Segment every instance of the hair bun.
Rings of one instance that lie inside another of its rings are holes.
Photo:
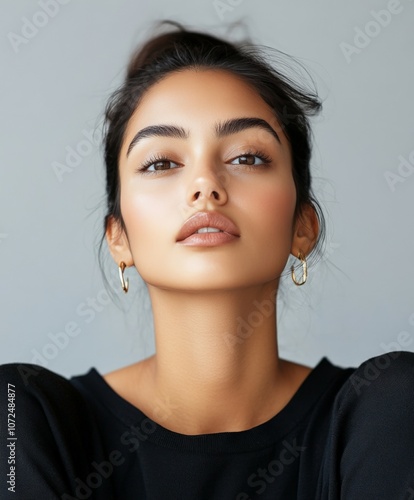
[[[145,66],[154,66],[158,59],[161,63],[167,53],[179,58],[182,51],[188,51],[187,47],[191,45],[191,52],[194,53],[205,51],[206,47],[210,46],[212,51],[219,50],[223,58],[227,57],[236,52],[235,48],[236,44],[233,45],[206,33],[194,31],[189,31],[181,24],[175,21],[168,20],[158,21],[155,30],[161,29],[166,25],[171,25],[177,29],[174,31],[170,31],[154,36],[136,49],[132,55],[127,66],[126,77],[127,80],[135,78],[139,72],[141,72]],[[194,64],[197,64],[195,59]]]

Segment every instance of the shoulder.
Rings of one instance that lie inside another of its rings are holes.
[[[393,432],[400,426],[406,426],[406,432],[410,432],[414,441],[414,352],[399,351],[385,353],[368,359],[359,365],[351,374],[337,395],[334,404],[334,417],[343,423],[348,422],[354,429],[361,428],[374,430],[379,428],[383,429],[387,427]]]
[[[39,365],[27,363],[9,363],[0,365],[0,386],[7,389],[13,389],[16,393],[16,398],[20,397],[22,402],[31,400],[37,400],[40,404],[53,403],[54,401],[60,405],[71,404],[76,403],[81,404],[82,398],[78,392],[68,379],[50,370]]]
[[[38,365],[26,363],[12,363],[0,365],[0,394],[7,395],[8,400],[15,409],[19,424],[19,431],[27,435],[31,432],[43,432],[43,435],[69,432],[85,425],[88,412],[85,400],[79,392],[68,379],[50,370]],[[6,418],[5,412],[1,412],[0,419]]]
[[[69,381],[62,376],[46,368],[36,364],[26,363],[19,363],[15,362],[15,363],[0,364],[0,379],[3,383],[4,380],[13,380],[18,386],[26,387],[38,385],[38,383],[46,382],[54,380],[57,381]]]
[[[73,491],[75,478],[89,467],[87,453],[91,446],[90,435],[93,428],[90,424],[86,405],[81,395],[69,381],[62,376],[38,365],[23,363],[0,364],[0,394],[3,399],[0,404],[0,436],[3,442],[9,442],[8,460],[0,459],[0,473],[4,478],[11,467],[20,473],[20,477],[34,498],[57,498],[57,492],[65,493]],[[15,485],[11,483],[10,488],[19,487],[17,479]],[[0,488],[0,497],[5,486],[4,482]],[[81,455],[78,450],[84,450]]]
[[[414,487],[412,474],[414,470],[414,384],[414,352],[395,351],[367,359],[352,372],[336,396],[333,408],[330,433],[328,444],[327,467],[330,471],[331,485],[332,491],[344,498],[363,498],[365,493],[367,498],[406,498],[406,494]]]
[[[383,402],[386,395],[388,401],[395,400],[395,402],[408,403],[405,399],[405,396],[412,395],[414,388],[414,352],[402,351],[394,351],[385,353],[368,359],[359,365],[351,374],[347,382],[338,395],[338,405],[340,406],[346,401],[357,401],[361,403],[373,400],[377,400],[380,395]],[[413,403],[414,408],[414,401],[409,401]]]

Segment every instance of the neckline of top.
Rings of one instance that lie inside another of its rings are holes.
[[[275,415],[268,420],[247,430],[193,435],[182,434],[168,429],[148,417],[145,413],[118,394],[106,381],[97,369],[93,367],[85,374],[71,377],[71,382],[87,394],[87,403],[93,401],[105,407],[116,419],[121,421],[129,430],[131,439],[153,442],[164,447],[196,452],[227,453],[255,450],[268,447],[284,438],[305,417],[322,395],[336,379],[336,375],[347,370],[334,365],[324,356],[307,376],[287,404]]]

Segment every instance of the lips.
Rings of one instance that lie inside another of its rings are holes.
[[[177,242],[185,239],[189,236],[195,233],[200,229],[204,227],[210,227],[215,228],[232,235],[239,237],[240,235],[238,228],[229,218],[218,212],[198,212],[189,218],[182,227],[177,237]]]

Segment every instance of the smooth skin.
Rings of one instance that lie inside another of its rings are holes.
[[[290,253],[308,255],[315,244],[319,228],[315,210],[306,206],[298,220],[294,220],[296,198],[290,146],[273,112],[253,87],[229,72],[202,68],[171,73],[148,90],[129,121],[120,154],[121,210],[127,230],[125,234],[114,220],[109,221],[106,236],[112,257],[117,265],[123,260],[128,266],[134,265],[148,287],[153,311],[156,352],[153,356],[105,375],[105,380],[117,393],[160,425],[172,431],[188,435],[247,430],[267,421],[284,408],[312,369],[280,358],[278,353],[275,297],[281,275]],[[232,219],[240,231],[240,239],[223,245],[210,247],[190,247],[175,242],[183,222],[196,212],[216,210]],[[278,134],[280,142],[270,133],[257,126],[218,138],[215,134],[215,124],[240,117],[255,117],[267,121]],[[188,138],[164,137],[145,137],[127,153],[130,144],[137,132],[147,126],[161,124],[181,127],[188,132]],[[137,170],[155,154],[165,155],[168,159],[151,165],[147,174]],[[254,155],[245,155],[250,150],[259,150],[272,159],[269,164]],[[258,304],[267,304],[272,312],[260,316]],[[249,325],[249,330],[242,330],[241,324]]]

